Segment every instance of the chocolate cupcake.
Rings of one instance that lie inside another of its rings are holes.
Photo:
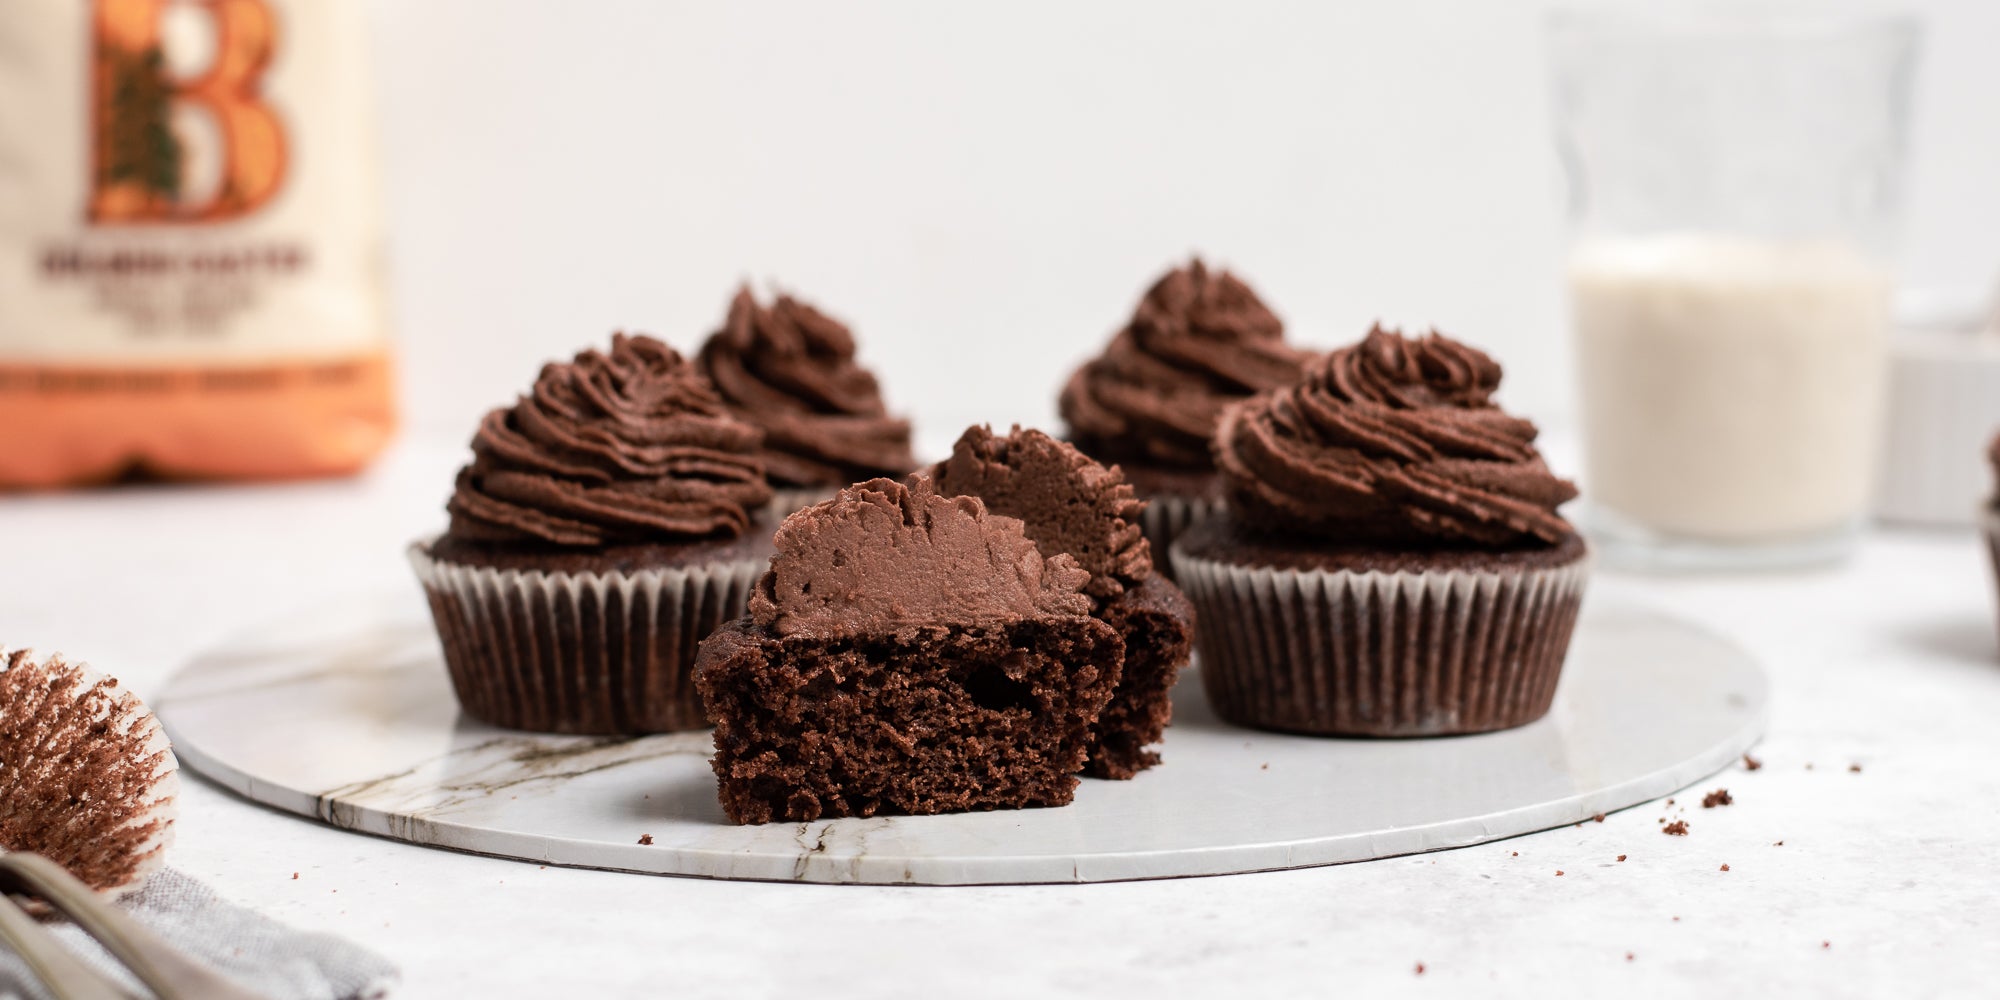
[[[759,304],[746,286],[732,300],[724,327],[707,338],[696,360],[734,414],[765,432],[761,456],[776,496],[772,508],[781,516],[827,497],[842,486],[880,476],[897,478],[914,469],[909,421],[889,416],[875,377],[855,361],[855,341],[848,327],[791,296],[782,295],[768,308]]]
[[[1231,510],[1186,532],[1174,552],[1180,581],[1199,612],[1203,686],[1219,715],[1238,724],[1314,735],[1426,736],[1505,729],[1534,721],[1551,703],[1581,599],[1587,570],[1587,546],[1557,511],[1577,490],[1550,472],[1534,446],[1536,428],[1492,404],[1502,369],[1485,354],[1436,334],[1411,340],[1376,328],[1361,342],[1316,362],[1302,383],[1231,407],[1221,419],[1214,452],[1228,484]]]
[[[1066,553],[1044,557],[1016,519],[988,513],[977,498],[939,496],[927,476],[916,474],[903,483],[880,479],[842,489],[834,498],[789,516],[776,533],[777,554],[752,595],[749,613],[702,643],[697,677],[716,724],[714,766],[723,811],[736,823],[808,822],[827,817],[1054,806],[1071,802],[1092,726],[1118,680],[1123,645],[1113,629],[1089,614],[1091,602],[1080,590],[1091,577]]]
[[[1190,657],[1194,612],[1179,588],[1156,572],[1151,547],[1139,528],[1145,503],[1137,499],[1116,466],[1109,469],[1043,432],[1016,427],[1010,435],[995,435],[988,426],[973,426],[962,435],[949,458],[932,470],[940,494],[978,496],[989,511],[1021,519],[1027,536],[1046,555],[1066,553],[1091,575],[1083,590],[1092,600],[1092,614],[1116,629],[1124,643],[1124,665],[1115,691],[1092,729],[1085,775],[1124,780],[1159,762],[1159,754],[1147,747],[1160,741],[1171,716],[1170,690]]]
[[[486,415],[472,443],[473,460],[458,473],[446,534],[411,546],[410,559],[427,594],[457,696],[466,714],[508,728],[560,733],[631,734],[705,728],[707,722],[689,675],[698,642],[722,623],[743,614],[750,588],[771,554],[768,523],[760,518],[771,497],[759,456],[761,432],[731,416],[708,382],[672,349],[649,337],[616,335],[608,353],[590,350],[543,368],[530,394]]]
[[[1160,278],[1141,300],[1128,324],[1116,334],[1102,355],[1078,368],[1063,388],[1058,404],[1071,441],[1098,462],[1118,464],[1140,498],[1149,501],[1142,525],[1156,552],[1166,555],[1177,532],[1222,506],[1223,488],[1211,456],[1210,443],[1223,407],[1253,394],[1289,385],[1299,378],[1308,355],[1284,343],[1282,323],[1247,285],[1226,271],[1211,272],[1199,259]]]

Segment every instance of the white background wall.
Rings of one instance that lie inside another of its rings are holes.
[[[1357,337],[1372,319],[1440,328],[1490,349],[1509,366],[1508,403],[1556,422],[1572,408],[1559,273],[1558,170],[1550,148],[1538,1],[1426,0],[1333,3],[1063,2],[680,3],[655,0],[375,0],[394,271],[412,417],[418,429],[469,434],[480,410],[510,399],[542,362],[633,327],[690,347],[715,326],[737,280],[778,281],[853,323],[892,400],[941,443],[971,420],[1050,422],[1060,377],[1103,342],[1158,270],[1195,249],[1240,270],[1288,321],[1297,340],[1329,346]],[[1906,274],[1914,286],[1977,291],[2000,273],[2000,2],[1923,0],[1929,28],[1919,86]]]

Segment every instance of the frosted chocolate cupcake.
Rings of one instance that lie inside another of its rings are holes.
[[[1015,428],[1010,435],[995,435],[988,426],[973,426],[958,440],[951,456],[932,471],[940,494],[978,496],[991,512],[1021,519],[1027,535],[1045,555],[1067,554],[1092,575],[1083,590],[1092,600],[1092,614],[1116,629],[1124,643],[1124,664],[1115,691],[1092,729],[1085,775],[1124,780],[1159,762],[1160,756],[1148,746],[1160,741],[1171,716],[1170,690],[1190,656],[1194,613],[1180,589],[1156,571],[1151,548],[1139,525],[1145,502],[1138,500],[1116,467],[1107,468],[1041,431]]]
[[[888,415],[876,378],[855,361],[856,345],[849,328],[809,305],[782,294],[769,308],[758,303],[746,286],[733,299],[724,326],[705,341],[696,362],[737,416],[765,431],[761,457],[776,495],[773,507],[779,516],[827,497],[842,486],[880,476],[899,477],[914,469],[909,421]]]
[[[771,554],[769,525],[759,519],[771,496],[759,455],[761,432],[731,416],[708,382],[672,349],[652,338],[619,334],[608,353],[590,350],[543,368],[531,392],[483,419],[449,502],[450,527],[442,537],[411,546],[410,558],[427,594],[457,697],[467,714],[500,726],[545,732],[617,734],[705,728],[705,716],[689,674],[698,642],[718,626],[744,613],[749,590]]]
[[[1142,299],[1127,325],[1115,335],[1103,354],[1075,371],[1060,394],[1059,407],[1071,440],[1086,454],[1106,464],[1118,463],[1139,497],[1150,502],[1143,519],[1145,535],[1164,557],[1175,535],[1195,520],[1221,508],[1224,492],[1211,457],[1210,443],[1223,407],[1256,393],[1296,382],[1308,355],[1283,342],[1283,324],[1245,283],[1226,271],[1210,271],[1199,259],[1160,278]]]
[[[1492,404],[1502,368],[1478,350],[1434,334],[1412,340],[1377,328],[1363,342],[1316,361],[1303,383],[1230,407],[1219,425],[1214,451],[1229,488],[1231,510],[1186,532],[1174,552],[1182,585],[1199,611],[1203,686],[1219,715],[1240,725],[1324,735],[1425,736],[1504,729],[1534,721],[1550,707],[1587,576],[1586,546],[1557,511],[1577,490],[1550,472],[1534,446],[1536,428]]]

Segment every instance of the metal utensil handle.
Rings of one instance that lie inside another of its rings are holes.
[[[0,937],[20,955],[31,971],[57,1000],[130,1000],[130,994],[99,972],[84,963],[67,949],[58,939],[11,899],[0,897]]]
[[[114,907],[54,862],[33,853],[0,854],[0,873],[35,893],[90,934],[162,1000],[266,1000],[259,995],[183,955]]]

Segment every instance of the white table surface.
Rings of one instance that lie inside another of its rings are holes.
[[[344,934],[388,954],[405,969],[397,997],[596,995],[1020,996],[1025,995],[1461,995],[1467,992],[1560,995],[1993,995],[2000,970],[2000,667],[1992,586],[1976,535],[1880,532],[1840,571],[1729,578],[1638,578],[1599,573],[1595,594],[1642,601],[1705,623],[1757,653],[1774,679],[1774,712],[1759,771],[1729,770],[1669,808],[1653,802],[1589,824],[1451,852],[1287,873],[1079,886],[887,888],[721,882],[570,870],[461,855],[347,833],[249,803],[199,779],[188,782],[172,862],[236,900],[297,925]],[[400,553],[403,541],[439,527],[459,443],[403,444],[370,474],[353,481],[255,487],[140,487],[85,494],[0,498],[0,641],[83,658],[149,696],[191,655],[250,623],[349,592],[414,587]],[[1725,785],[1736,804],[1702,810],[1699,791]],[[1662,836],[1660,817],[1687,819],[1689,837]]]

